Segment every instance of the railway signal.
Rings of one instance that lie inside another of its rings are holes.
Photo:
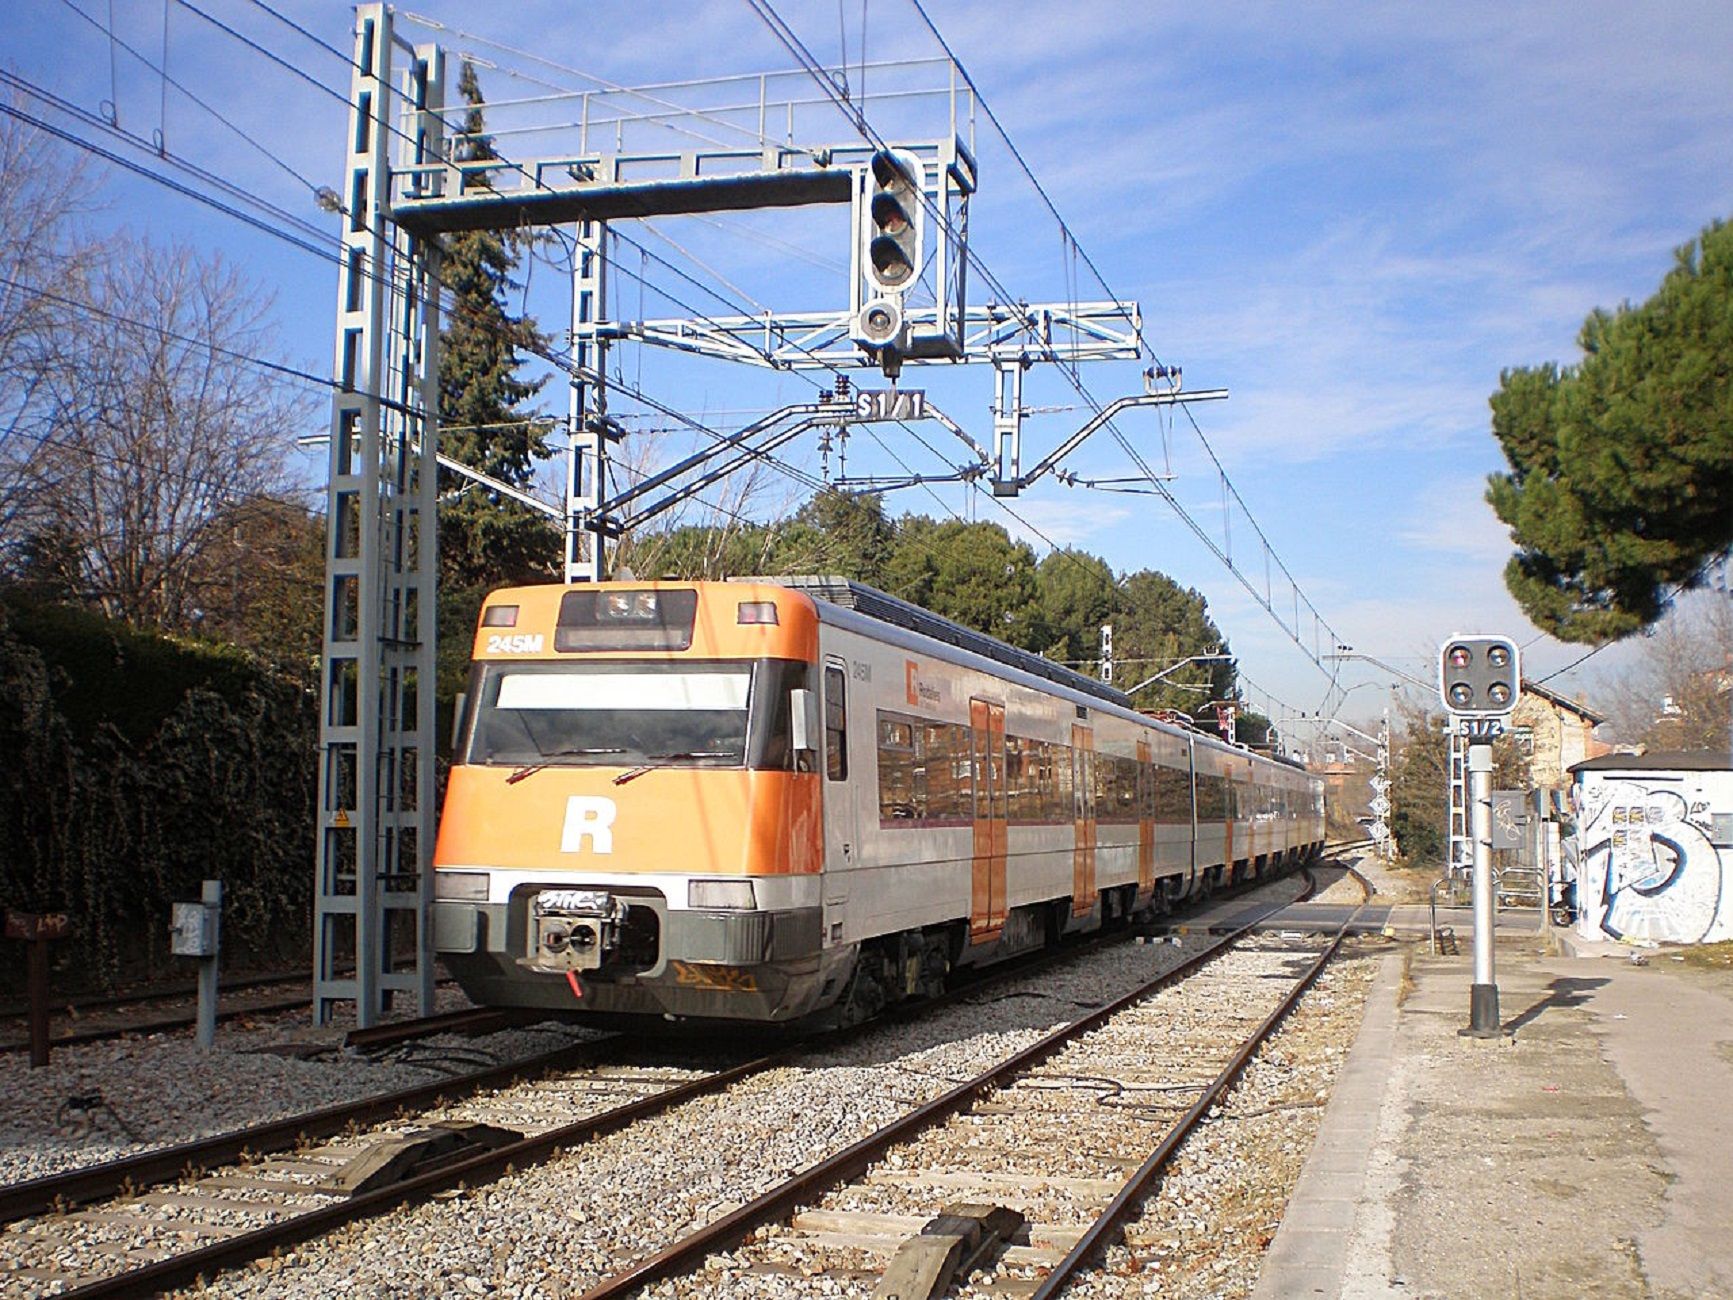
[[[868,192],[856,208],[859,245],[857,255],[871,293],[855,315],[851,337],[876,356],[885,373],[894,378],[911,342],[903,305],[904,295],[918,279],[922,252],[922,163],[904,150],[882,149],[872,155],[862,182]]]
[[[1513,641],[1503,636],[1455,636],[1443,644],[1440,656],[1440,698],[1453,719],[1496,718],[1508,715],[1515,706],[1520,687],[1520,651]]]
[[[1469,1026],[1463,1033],[1480,1038],[1502,1035],[1494,963],[1495,900],[1491,864],[1492,842],[1492,740],[1501,733],[1520,693],[1520,651],[1513,639],[1501,636],[1459,635],[1446,640],[1440,648],[1439,694],[1455,729],[1466,739],[1470,838],[1472,843],[1472,887],[1474,926],[1474,966]]]
[[[900,294],[917,276],[921,258],[921,162],[905,151],[887,149],[874,152],[869,164],[872,177],[872,190],[868,206],[868,220],[864,232],[867,271],[874,285],[884,293]]]

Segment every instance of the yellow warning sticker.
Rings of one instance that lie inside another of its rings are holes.
[[[333,827],[338,828],[347,828],[351,825],[349,815],[345,809],[339,809],[336,813],[332,823]]]

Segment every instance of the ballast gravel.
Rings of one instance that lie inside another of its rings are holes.
[[[1335,961],[1252,1062],[1211,1120],[1190,1137],[1137,1216],[1126,1224],[1123,1244],[1109,1248],[1094,1270],[1076,1279],[1065,1293],[1076,1300],[1123,1300],[1154,1295],[1173,1300],[1238,1300],[1254,1290],[1264,1258],[1322,1122],[1323,1110],[1358,1030],[1377,964],[1375,955]],[[988,1290],[961,1291],[970,1300],[984,1300]]]
[[[220,1025],[214,1049],[201,1050],[189,1033],[164,1033],[55,1048],[48,1067],[32,1070],[24,1053],[0,1055],[0,1185],[17,1183],[417,1085],[546,1052],[599,1034],[552,1023],[473,1039],[451,1034],[407,1043],[368,1056],[343,1051],[341,1030],[308,1031],[303,1014],[298,1022],[282,1016]],[[301,1060],[301,1049],[318,1053]]]
[[[1210,940],[1183,936],[1176,941],[1118,945],[1049,973],[902,1025],[884,1025],[837,1049],[813,1053],[798,1065],[777,1069],[585,1145],[569,1154],[489,1184],[349,1227],[253,1267],[224,1274],[199,1295],[230,1297],[348,1294],[376,1297],[482,1294],[534,1300],[570,1296],[769,1190],[775,1185],[1028,1045],[1081,1013],[1165,972]],[[789,1295],[826,1293],[796,1288]]]

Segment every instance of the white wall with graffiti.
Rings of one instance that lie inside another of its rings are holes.
[[[1727,769],[1725,756],[1713,756],[1720,768],[1708,768],[1709,755],[1681,755],[1691,766],[1670,768],[1656,765],[1665,759],[1652,756],[1610,756],[1577,766],[1573,798],[1576,814],[1578,931],[1586,937],[1640,942],[1699,943],[1733,939],[1733,772]]]

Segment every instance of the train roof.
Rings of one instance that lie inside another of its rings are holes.
[[[729,580],[783,586],[810,596],[957,647],[1123,708],[1132,708],[1128,694],[1115,687],[1029,651],[1023,650],[863,583],[838,576],[813,575],[742,576]]]

